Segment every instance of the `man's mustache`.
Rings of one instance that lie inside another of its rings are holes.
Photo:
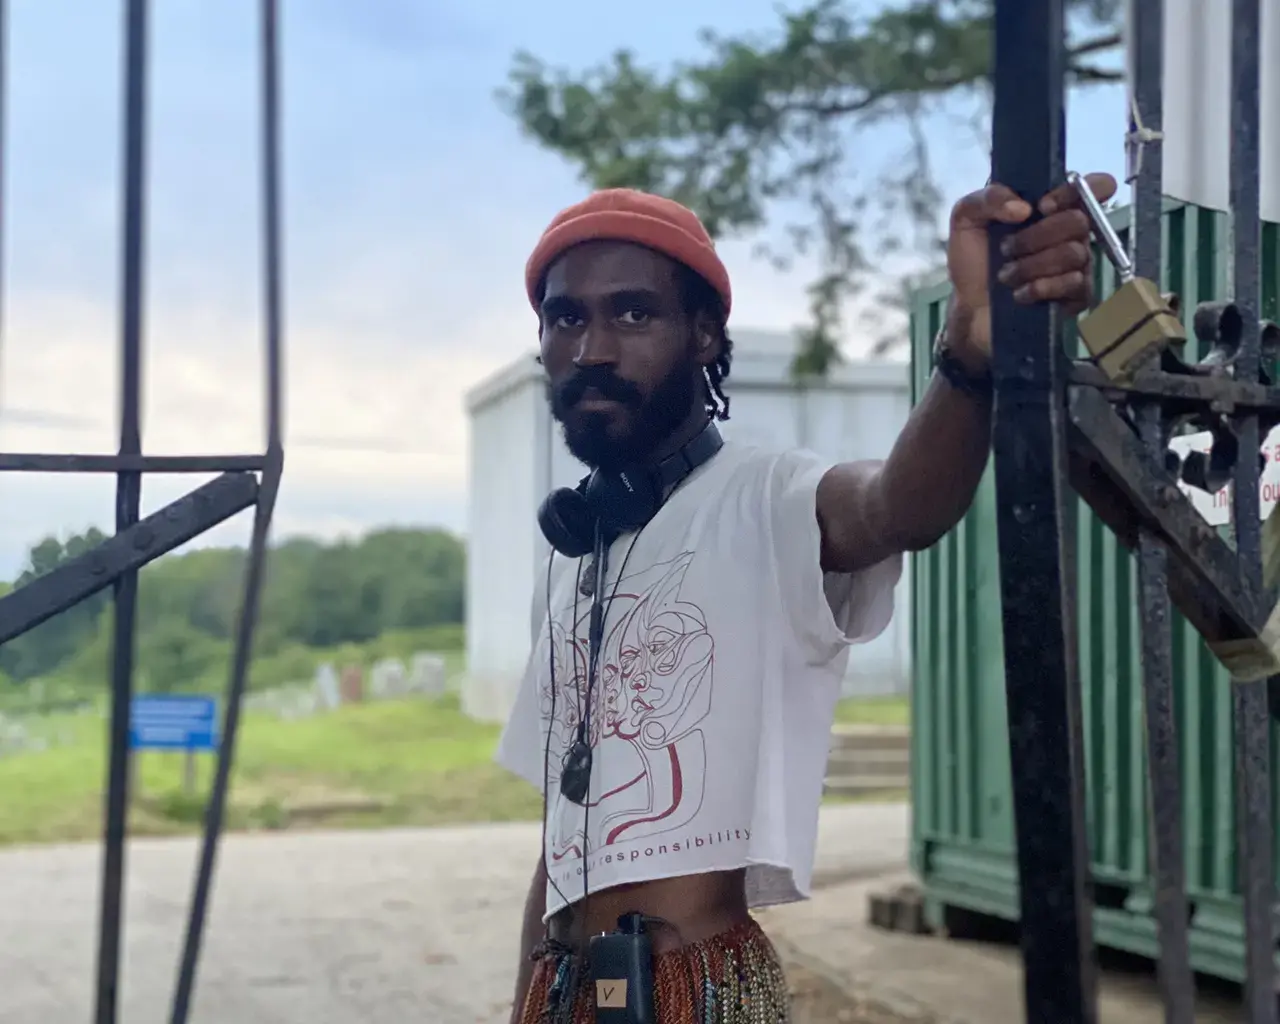
[[[605,367],[584,367],[557,386],[554,396],[557,407],[567,409],[577,404],[589,389],[595,390],[602,398],[633,406],[642,405],[642,396],[634,385],[617,377]]]

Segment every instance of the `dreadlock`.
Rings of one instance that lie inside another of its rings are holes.
[[[702,316],[709,320],[719,337],[718,355],[715,360],[704,368],[706,410],[719,421],[728,420],[730,402],[723,390],[723,383],[730,373],[733,344],[727,333],[724,305],[719,295],[709,282],[690,268],[680,264],[680,293],[685,312],[692,320]]]

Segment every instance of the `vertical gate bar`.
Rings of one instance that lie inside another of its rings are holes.
[[[255,515],[245,578],[245,590],[236,630],[230,680],[214,778],[206,810],[203,841],[170,1018],[171,1024],[186,1024],[189,1015],[227,795],[263,583],[269,533],[283,465],[281,414],[282,337],[278,7],[277,0],[261,0],[261,107],[264,340],[266,370],[265,403],[267,460]]]
[[[994,447],[1009,737],[1018,859],[1026,1020],[1059,1024],[1096,1024],[1097,1008],[1083,807],[1082,741],[1074,612],[1074,540],[1067,503],[1064,356],[1059,316],[1054,306],[1016,306],[1009,290],[992,283],[991,304],[995,390]],[[995,0],[992,177],[1033,203],[1064,180],[1065,25],[1062,0]],[[1006,232],[991,230],[991,266],[1000,264],[999,246]]]
[[[1276,1021],[1274,950],[1270,742],[1266,682],[1235,683],[1232,706],[1235,735],[1236,811],[1240,882],[1244,908],[1246,972],[1245,997],[1249,1020],[1254,1024]],[[1238,379],[1258,380],[1260,367],[1261,237],[1260,176],[1260,0],[1232,0],[1230,118],[1231,293],[1242,317],[1242,336],[1234,373]],[[1249,415],[1234,420],[1241,453],[1233,474],[1233,517],[1237,554],[1241,577],[1259,588],[1262,582],[1258,455],[1261,441],[1257,416]]]
[[[122,265],[120,454],[140,454],[141,357],[144,259],[147,0],[127,0],[125,17]],[[136,627],[137,570],[122,575],[113,585],[114,599],[109,762],[97,980],[96,1024],[115,1024],[118,1009],[120,953],[130,761],[128,740]],[[121,472],[117,476],[116,533],[122,532],[139,519],[141,473]]]
[[[262,84],[262,187],[263,209],[262,231],[266,393],[266,441],[268,453],[276,452],[282,461],[283,428],[282,415],[283,347],[283,312],[282,297],[283,275],[281,181],[279,0],[262,0],[261,80]]]
[[[1173,643],[1167,548],[1153,531],[1141,529],[1137,546],[1141,655],[1151,827],[1149,853],[1155,885],[1155,914],[1159,947],[1158,970],[1165,1021],[1169,1024],[1194,1024],[1195,986],[1190,963],[1180,766],[1173,675]],[[1130,134],[1133,203],[1130,239],[1135,274],[1153,281],[1160,282],[1163,190],[1163,155],[1158,140],[1163,120],[1163,0],[1138,0],[1130,5],[1131,100],[1136,117],[1131,117]],[[1161,459],[1166,445],[1158,402],[1136,405],[1135,414],[1143,441]],[[1137,133],[1140,127],[1150,130],[1157,142],[1144,141]]]
[[[3,402],[3,369],[6,268],[7,208],[7,145],[9,56],[8,33],[8,0],[0,0],[0,408]]]

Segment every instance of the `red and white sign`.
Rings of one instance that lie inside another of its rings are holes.
[[[1265,519],[1280,499],[1280,426],[1269,434],[1262,449],[1264,460],[1260,486],[1259,502],[1260,518]],[[1180,482],[1179,486],[1210,525],[1228,525],[1231,521],[1231,489],[1229,485],[1213,495]],[[1168,446],[1182,458],[1192,451],[1210,452],[1213,436],[1206,432],[1175,437]]]

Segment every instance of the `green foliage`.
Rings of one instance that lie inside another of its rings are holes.
[[[0,648],[0,671],[17,681],[47,673],[92,641],[108,599],[106,592],[100,592]],[[27,567],[12,586],[21,586],[103,541],[104,535],[96,529],[91,529],[80,535],[73,536],[64,542],[54,537],[45,538],[30,549]]]
[[[941,258],[941,199],[923,119],[957,96],[984,111],[990,56],[990,0],[898,0],[870,14],[851,0],[813,0],[806,6],[783,13],[780,27],[769,39],[723,36],[709,29],[700,34],[706,57],[662,72],[645,67],[631,51],[619,51],[607,63],[585,71],[555,70],[530,53],[517,54],[502,101],[531,139],[568,160],[592,188],[627,186],[672,196],[697,210],[714,238],[755,232],[781,210],[803,209],[807,213],[787,225],[788,248],[763,251],[781,266],[797,255],[815,255],[822,270],[810,288],[811,324],[803,331],[794,370],[798,376],[823,375],[840,356],[837,341],[844,303],[865,290],[867,273],[883,259],[905,249],[901,234],[883,227],[907,219],[924,275],[935,271]],[[1070,66],[1076,83],[1118,80],[1120,69],[1097,62],[1119,47],[1120,0],[1070,0]],[[903,151],[876,154],[885,160],[879,174],[869,174],[868,148],[859,144],[859,131],[890,120],[903,127]],[[883,307],[902,307],[901,289],[872,296]]]
[[[384,529],[357,540],[325,545],[312,540],[293,540],[276,547],[269,559],[251,679],[260,686],[307,679],[322,660],[357,651],[359,661],[395,655],[402,658],[422,649],[453,650],[461,646],[465,576],[465,549],[459,539],[441,530]],[[226,683],[247,555],[242,549],[205,549],[160,559],[140,572],[136,665],[139,690],[165,692]],[[17,684],[38,678],[42,703],[102,692],[108,676],[113,635],[108,593],[103,592],[0,648],[0,699]],[[49,537],[31,548],[28,567],[15,583],[20,586],[102,540],[102,534],[92,530],[64,541]]]

